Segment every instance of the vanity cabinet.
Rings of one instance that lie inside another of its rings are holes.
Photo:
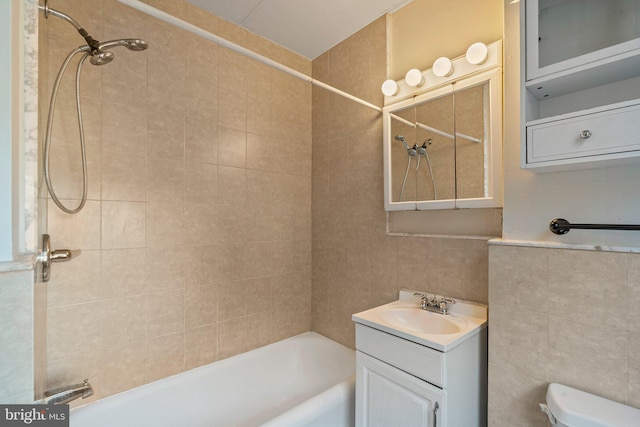
[[[597,0],[527,0],[520,2],[521,24],[521,106],[523,114],[522,132],[521,167],[537,172],[556,171],[607,166],[638,161],[640,156],[640,27],[636,24],[640,18],[640,2],[632,0],[613,0],[604,2]]]
[[[475,427],[486,426],[487,332],[486,328],[448,351],[443,352],[356,322],[356,427]]]
[[[443,425],[438,418],[444,405],[445,397],[444,391],[401,370],[358,351],[356,355],[356,367],[359,379],[357,387],[361,390],[361,395],[358,400],[360,406],[357,410],[357,426],[380,427],[398,426],[409,427],[434,427]]]

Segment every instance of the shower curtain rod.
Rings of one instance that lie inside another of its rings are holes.
[[[391,118],[392,118],[414,128],[418,127],[425,130],[429,131],[451,139],[455,139],[453,135],[432,127],[419,122],[412,122],[394,114],[390,113]],[[472,141],[478,143],[483,142],[479,139],[462,133],[457,132],[454,134],[458,137]]]
[[[144,13],[185,30],[248,57],[253,59],[296,78],[307,82],[336,94],[344,97],[378,112],[382,112],[382,108],[322,82],[284,65],[261,55],[214,34],[142,2],[139,0],[117,0],[120,2]]]

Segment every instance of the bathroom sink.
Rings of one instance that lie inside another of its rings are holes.
[[[420,298],[415,296],[413,291],[401,290],[397,301],[354,314],[351,319],[358,324],[370,327],[443,352],[448,351],[480,332],[487,324],[487,306],[458,299],[455,304],[449,305],[449,314],[442,314],[420,309]]]
[[[395,326],[408,330],[420,333],[433,334],[455,334],[461,332],[466,326],[466,321],[462,318],[447,316],[430,312],[414,307],[392,307],[381,311],[380,315],[382,319]]]

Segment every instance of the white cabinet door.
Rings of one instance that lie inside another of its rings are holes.
[[[379,360],[357,351],[356,358],[357,377],[356,382],[356,427],[442,427],[446,425],[444,418],[445,392],[438,388]]]
[[[561,73],[568,70],[575,70],[598,61],[608,63],[609,59],[618,55],[625,56],[640,48],[640,28],[637,24],[640,12],[637,2],[625,0],[612,0],[603,2],[599,0],[528,0],[524,2],[526,21],[526,60],[527,81],[555,73]],[[631,70],[627,70],[632,75],[638,75]]]
[[[521,84],[527,89],[522,92],[523,123],[521,149],[521,167],[537,172],[561,171],[609,166],[640,162],[637,131],[637,111],[616,111],[625,104],[637,104],[640,99],[640,27],[637,23],[640,16],[640,0],[524,0],[520,2],[521,25],[521,39],[525,45],[525,50],[521,56]],[[563,117],[574,114],[571,118]]]

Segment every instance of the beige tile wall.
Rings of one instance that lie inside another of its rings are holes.
[[[49,5],[73,16],[99,41],[124,37],[143,37],[151,47],[143,53],[114,48],[115,61],[102,67],[83,67],[82,96],[89,165],[89,200],[81,214],[66,216],[49,201],[48,226],[54,248],[79,248],[84,253],[72,262],[55,265],[48,288],[47,341],[48,388],[90,379],[98,398],[248,350],[311,329],[311,86],[121,5],[115,0],[55,0]],[[63,82],[53,136],[52,177],[61,198],[74,206],[80,193],[80,171],[71,77]],[[310,75],[311,62],[182,1],[149,2],[195,24]],[[50,82],[66,53],[83,42],[70,25],[53,17],[47,21]]]
[[[313,88],[313,155],[312,180],[313,276],[312,311],[314,330],[350,347],[354,347],[354,327],[350,317],[353,313],[397,299],[398,288],[425,290],[476,301],[487,302],[487,241],[464,239],[393,237],[385,235],[385,213],[383,203],[382,133],[381,114],[319,89]],[[386,26],[384,16],[313,61],[313,77],[378,105],[383,102],[379,84],[386,79]]]
[[[0,330],[0,381],[0,400],[3,404],[20,403],[27,403],[33,401],[34,389],[34,368],[33,364],[34,346],[34,313],[33,270],[0,272],[0,321],[3,326]]]
[[[532,426],[546,426],[546,416],[539,411],[538,403],[544,402],[547,384],[557,382],[634,406],[640,406],[640,271],[640,254],[490,245],[489,263],[489,297],[490,309],[489,348],[489,425]]]

